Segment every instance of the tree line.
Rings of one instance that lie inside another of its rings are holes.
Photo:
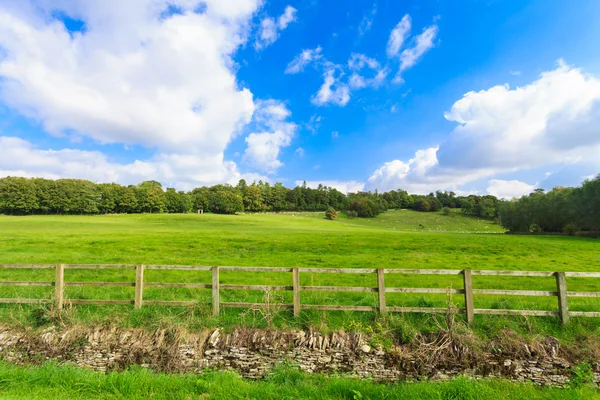
[[[567,187],[557,187],[547,192],[542,189],[537,189],[530,194],[515,200],[500,203],[499,214],[501,225],[513,232],[524,232],[539,233],[543,232],[556,233],[562,232],[571,235],[581,231],[600,233],[600,174],[594,179],[584,181],[581,186],[575,188]]]
[[[461,208],[465,214],[490,219],[498,217],[499,200],[492,196],[458,196],[453,192],[435,192],[426,196],[411,194],[403,190],[394,190],[387,192],[360,192],[345,194],[332,187],[320,185],[316,188],[310,188],[305,183],[292,189],[287,188],[281,183],[256,182],[249,184],[243,179],[235,186],[223,184],[196,188],[188,192],[175,190],[171,188],[164,189],[158,181],[144,181],[137,185],[124,186],[116,183],[95,183],[87,180],[69,179],[50,180],[42,178],[0,177],[0,213],[12,215],[47,214],[102,214],[125,213],[184,213],[201,211],[224,214],[233,214],[239,212],[324,211],[330,208],[345,212],[352,217],[373,217],[389,209],[411,209],[424,212],[435,212],[445,208]]]

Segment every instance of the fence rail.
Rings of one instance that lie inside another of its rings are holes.
[[[293,291],[293,304],[278,304],[278,307],[293,310],[294,316],[299,316],[301,309],[357,311],[394,312],[438,313],[447,311],[447,308],[425,307],[403,307],[386,305],[386,293],[460,294],[464,296],[465,307],[457,310],[466,315],[467,322],[472,323],[475,314],[535,316],[558,316],[566,326],[570,316],[583,317],[600,317],[600,312],[568,311],[568,297],[600,298],[600,292],[567,291],[567,277],[588,278],[600,278],[600,272],[503,271],[497,270],[457,270],[362,268],[306,268],[211,266],[132,265],[126,264],[0,264],[0,269],[55,269],[55,282],[0,281],[0,286],[26,287],[31,286],[55,286],[53,299],[10,298],[0,298],[0,304],[40,304],[54,301],[58,308],[62,308],[65,304],[83,305],[88,304],[133,305],[138,310],[144,304],[166,306],[193,306],[199,303],[192,301],[179,301],[143,300],[143,292],[145,287],[211,289],[213,314],[218,315],[221,308],[247,308],[260,307],[263,303],[227,302],[220,302],[221,290]],[[487,309],[474,307],[474,295],[480,296],[491,295],[557,297],[558,303],[558,311],[542,310]],[[544,277],[556,277],[556,291],[477,289],[473,289],[473,276]],[[324,305],[302,304],[300,293],[309,291],[346,292],[369,292],[378,293],[378,306]],[[437,288],[420,288],[386,287],[385,278],[387,274],[421,275],[463,275],[463,289]],[[377,278],[377,287],[326,286],[300,286],[300,273],[351,274],[375,274]],[[220,271],[292,273],[292,285],[241,285],[220,283]],[[122,269],[135,270],[135,282],[69,282],[64,279],[65,271],[74,269]],[[65,299],[65,287],[86,287],[84,286],[107,287],[135,287],[135,295],[133,300],[109,300]],[[144,282],[144,270],[211,271],[212,278],[211,283],[178,283]]]

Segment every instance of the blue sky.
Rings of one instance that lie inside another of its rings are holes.
[[[564,1],[354,1],[156,0],[123,2],[70,0],[0,0],[0,175],[74,177],[127,184],[152,179],[183,189],[218,183],[235,183],[238,179],[280,181],[290,187],[305,179],[311,186],[322,182],[345,191],[403,189],[420,194],[440,189],[468,193],[488,193],[507,198],[522,195],[536,187],[551,188],[558,185],[575,185],[600,172],[600,56],[597,40],[600,35],[600,3],[594,0]]]

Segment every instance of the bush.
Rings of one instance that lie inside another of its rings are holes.
[[[347,211],[346,214],[349,218],[354,218],[358,217],[358,215],[356,211],[350,210],[351,211]]]
[[[336,210],[334,208],[330,207],[326,210],[325,214],[325,218],[330,220],[334,220],[337,218],[338,214]]]
[[[451,209],[448,207],[444,207],[443,210],[442,209],[444,215],[449,216],[451,213]]]
[[[579,228],[573,223],[569,223],[563,227],[563,233],[564,233],[570,236],[574,236],[579,230]]]
[[[542,231],[541,227],[537,224],[534,223],[529,226],[529,232],[534,233],[538,233],[542,232]]]

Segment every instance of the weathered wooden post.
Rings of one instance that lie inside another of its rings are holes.
[[[143,287],[144,265],[140,264],[136,266],[136,273],[135,292],[135,296],[134,305],[135,309],[139,309],[142,307],[143,299]]]
[[[378,268],[377,271],[378,293],[379,305],[379,314],[384,315],[387,311],[386,306],[385,283],[385,272],[383,268]]]
[[[472,323],[474,319],[474,306],[473,299],[472,276],[472,270],[468,269],[463,270],[464,285],[464,289],[465,309],[467,323]]]
[[[299,273],[299,269],[300,268],[296,267],[292,269],[293,287],[293,309],[294,317],[298,317],[300,314],[301,305],[300,304],[300,288]]]
[[[567,294],[566,277],[565,272],[556,272],[556,281],[558,297],[559,316],[563,325],[567,325],[569,321],[568,300]]]
[[[60,311],[63,307],[64,299],[64,264],[57,264],[56,267],[55,290],[56,306]]]
[[[215,265],[212,269],[212,295],[213,315],[218,316],[220,312],[220,288],[219,267]]]

